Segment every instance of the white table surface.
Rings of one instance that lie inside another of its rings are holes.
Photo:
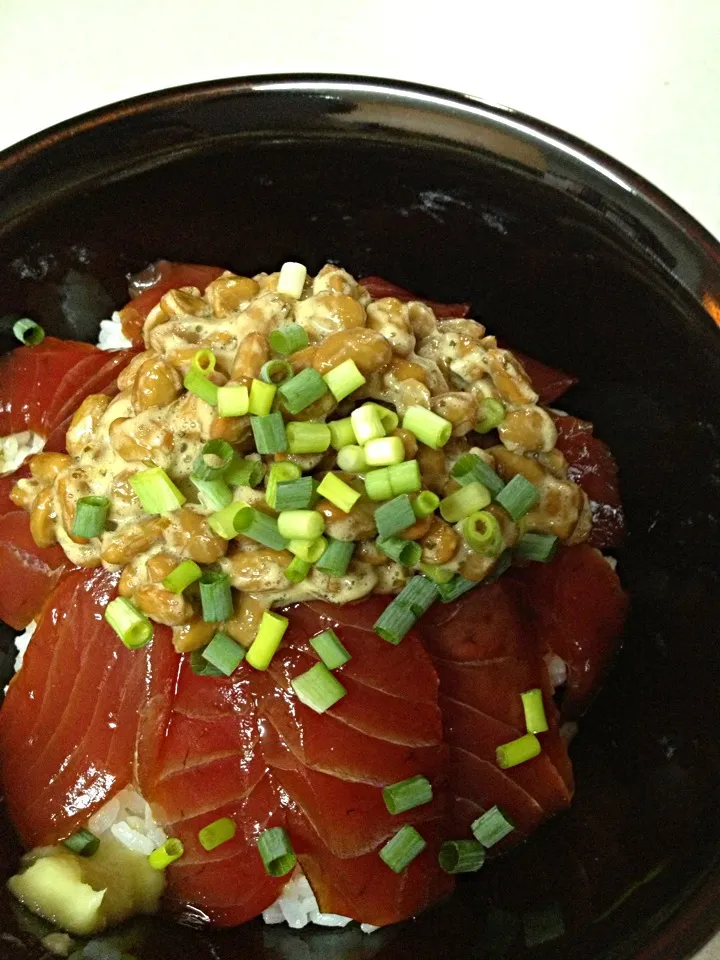
[[[476,95],[544,119],[579,136],[610,153],[650,179],[720,238],[720,0],[609,0],[591,4],[576,0],[369,0],[359,3],[345,0],[139,0],[0,0],[0,149],[47,126],[87,110],[129,96],[184,83],[245,74],[302,71],[356,73],[425,82]],[[720,947],[705,952],[702,960],[720,959]]]

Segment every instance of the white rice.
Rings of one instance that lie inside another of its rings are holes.
[[[37,622],[33,620],[28,625],[23,632],[17,635],[14,640],[17,653],[14,665],[14,671],[18,672],[22,666],[24,655],[37,626]]]
[[[132,342],[124,335],[119,314],[115,312],[110,320],[102,320],[100,323],[98,346],[101,350],[112,350],[128,348],[132,346]]]
[[[301,870],[297,868],[276,901],[262,914],[265,923],[273,925],[285,922],[293,929],[302,929],[310,923],[326,927],[345,927],[351,922],[351,918],[333,914],[324,914],[319,911],[319,907],[310,885]],[[361,924],[361,930],[366,933],[373,932],[379,928],[368,924]]]
[[[43,437],[32,431],[25,431],[6,436],[0,437],[0,475],[6,475],[14,472],[24,463],[26,459],[42,450],[45,442]]]

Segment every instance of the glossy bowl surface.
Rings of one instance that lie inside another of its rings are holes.
[[[358,274],[380,274],[436,300],[471,300],[474,315],[523,351],[580,375],[581,382],[562,405],[594,422],[619,459],[630,531],[618,561],[634,604],[625,643],[613,673],[572,746],[579,786],[575,805],[500,864],[460,886],[456,897],[412,922],[365,937],[356,929],[291,931],[254,924],[214,935],[156,921],[132,926],[110,942],[142,960],[288,958],[423,960],[527,956],[568,960],[678,960],[692,955],[720,923],[720,743],[717,724],[720,678],[720,247],[698,224],[638,176],[571,137],[510,111],[444,91],[364,78],[320,76],[272,76],[225,81],[161,92],[99,111],[40,134],[0,156],[0,350],[11,348],[11,317],[30,314],[53,333],[95,340],[98,321],[125,300],[125,274],[159,257],[222,264],[245,274],[295,258],[315,270],[330,257]],[[516,934],[520,915],[555,903],[562,907],[567,935],[527,950]],[[0,908],[0,958],[38,955],[24,917],[6,900]],[[12,869],[18,851],[5,824],[0,860],[4,875]]]

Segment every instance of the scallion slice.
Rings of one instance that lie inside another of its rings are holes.
[[[540,496],[538,488],[521,474],[516,474],[497,495],[496,500],[508,513],[516,523],[521,519],[539,502]]]
[[[190,367],[184,379],[183,386],[189,391],[212,406],[217,406],[218,386],[209,379],[215,368],[216,358],[211,351],[203,349],[196,352],[194,356]]]
[[[396,436],[388,436],[368,441],[363,449],[368,465],[373,467],[390,465],[402,463],[405,456],[405,450],[401,438]]]
[[[453,875],[475,872],[482,868],[487,855],[484,847],[478,841],[467,839],[454,841],[448,841],[442,844],[439,853],[438,861],[441,868],[447,873]]]
[[[441,499],[434,493],[428,490],[422,490],[412,502],[413,509],[416,517],[419,519],[423,519],[433,513],[438,507]]]
[[[393,496],[412,493],[420,491],[422,483],[418,460],[410,460],[404,462],[389,466],[388,471],[390,484]]]
[[[346,663],[352,658],[350,654],[340,641],[333,629],[328,629],[310,639],[310,644],[325,665],[330,670],[338,669]]]
[[[16,321],[13,326],[13,334],[22,343],[29,346],[36,346],[44,340],[45,336],[45,331],[39,324],[27,318],[23,318]]]
[[[366,474],[364,480],[366,493],[369,498],[374,501],[388,500],[393,497],[389,468],[382,468],[370,471]]]
[[[287,410],[292,414],[297,414],[325,395],[328,391],[328,387],[320,374],[313,367],[308,367],[278,387],[278,392],[282,399]]]
[[[331,421],[327,424],[331,432],[331,444],[334,450],[338,450],[349,445],[355,445],[357,441],[352,424],[351,418],[349,417],[339,420]]]
[[[390,869],[399,874],[426,848],[426,842],[416,829],[409,824],[405,824],[379,851],[379,855]]]
[[[245,658],[246,653],[245,649],[229,636],[222,632],[218,632],[213,637],[210,642],[202,651],[202,657],[219,671],[223,676],[230,676]]]
[[[437,565],[420,563],[419,566],[420,571],[437,585],[445,585],[452,581],[455,576],[455,572],[451,568],[441,565]]]
[[[275,491],[273,507],[279,511],[306,509],[314,505],[318,499],[317,489],[318,485],[314,478],[306,476],[294,479],[278,482]]]
[[[267,874],[273,877],[280,877],[289,874],[295,867],[297,859],[288,836],[284,828],[280,827],[274,827],[264,830],[257,840],[258,850]]]
[[[207,377],[214,372],[216,367],[216,358],[213,352],[208,349],[204,348],[195,352],[191,362],[190,368]]]
[[[475,427],[476,433],[485,434],[496,428],[503,420],[505,416],[505,408],[502,402],[494,398],[483,398],[478,405],[478,417]]]
[[[202,570],[198,564],[191,560],[184,560],[162,581],[164,587],[174,593],[180,594],[189,586],[200,579],[202,575]]]
[[[223,476],[224,481],[231,487],[246,486],[257,487],[264,478],[266,469],[261,460],[241,458],[238,454],[234,454],[233,460],[227,468]]]
[[[234,526],[237,533],[241,533],[245,536],[271,549],[278,550],[286,549],[286,540],[279,532],[277,520],[247,505],[242,505],[240,510],[234,516]]]
[[[325,525],[324,517],[318,511],[305,509],[282,511],[277,518],[277,525],[280,535],[289,540],[296,539],[315,540],[324,533]]]
[[[447,582],[436,582],[442,602],[447,603],[453,602],[466,593],[478,586],[478,581],[469,580],[458,574]]]
[[[94,855],[97,851],[100,845],[100,839],[87,829],[83,827],[78,829],[63,841],[63,845],[72,852],[80,856],[88,858]]]
[[[385,609],[374,625],[374,630],[381,638],[394,645],[398,645],[415,623],[417,618],[410,609],[395,598]]]
[[[236,527],[236,520],[239,513],[249,505],[242,501],[235,501],[207,518],[208,526],[219,536],[227,540],[233,539],[239,531]]]
[[[223,676],[222,672],[213,665],[203,658],[203,652],[207,648],[204,647],[194,650],[190,654],[190,664],[191,670],[195,675],[205,677],[218,677]]]
[[[543,694],[541,688],[534,688],[521,694],[522,701],[526,724],[527,731],[531,734],[543,733],[549,730],[543,699]]]
[[[190,480],[198,491],[201,504],[208,510],[218,511],[229,505],[233,500],[233,495],[231,490],[227,483],[222,479],[218,478],[210,480],[202,480],[191,476]]]
[[[307,269],[303,263],[288,261],[283,264],[279,274],[277,286],[277,293],[283,295],[291,297],[296,300],[301,298],[307,276]]]
[[[279,647],[289,622],[287,618],[266,610],[263,614],[258,632],[247,653],[246,660],[255,670],[266,670]]]
[[[236,830],[236,824],[231,818],[223,817],[207,825],[198,832],[198,839],[202,847],[208,852],[229,841],[235,836]]]
[[[491,497],[487,488],[476,480],[460,488],[440,501],[439,508],[441,516],[449,523],[453,524],[478,511],[489,505],[491,501]]]
[[[163,870],[168,866],[182,857],[184,853],[184,847],[181,841],[176,838],[168,838],[162,845],[154,850],[148,857],[148,863],[151,868],[157,870]]]
[[[382,404],[372,402],[366,405],[372,407],[376,410],[386,434],[390,433],[398,427],[399,422],[399,418],[396,411]]]
[[[288,448],[291,453],[298,454],[325,452],[329,448],[331,437],[329,428],[325,423],[307,422],[291,422],[286,425]]]
[[[433,795],[432,786],[426,777],[418,775],[405,780],[385,787],[382,792],[385,804],[390,814],[397,815],[432,801]]]
[[[328,538],[327,546],[321,556],[315,564],[315,569],[330,576],[339,577],[344,576],[347,570],[355,548],[355,542],[344,542]]]
[[[353,507],[361,497],[361,493],[355,490],[349,485],[342,480],[334,473],[328,472],[320,483],[317,489],[318,495],[326,499],[345,513],[350,513]]]
[[[472,550],[485,557],[497,557],[502,551],[504,546],[501,528],[495,516],[487,511],[477,511],[464,519],[461,525],[462,535]]]
[[[293,583],[299,583],[304,581],[307,577],[313,565],[298,556],[294,556],[292,560],[285,570],[285,575],[288,580]]]
[[[352,359],[348,359],[326,373],[323,378],[334,397],[339,402],[361,387],[366,383],[366,379]]]
[[[287,549],[296,556],[308,563],[313,564],[320,560],[327,548],[328,543],[325,537],[320,537],[313,541],[301,540],[292,540],[287,543]]]
[[[234,454],[232,446],[226,440],[214,439],[205,443],[193,466],[192,477],[201,480],[211,480],[220,478],[231,464]]]
[[[422,554],[422,549],[419,544],[413,541],[405,540],[394,536],[389,537],[378,537],[375,542],[379,550],[387,556],[399,563],[409,567],[414,567],[419,561]]]
[[[394,602],[406,606],[417,619],[425,613],[439,597],[438,586],[429,579],[422,576],[415,576],[408,581],[396,598]]]
[[[350,417],[354,433],[357,439],[358,444],[363,445],[371,440],[385,436],[386,431],[381,419],[376,405],[367,403],[357,408],[352,412]]]
[[[239,417],[247,415],[249,411],[249,392],[247,386],[241,385],[229,384],[224,386],[218,387],[217,398],[218,414],[222,417]]]
[[[266,416],[270,414],[277,391],[277,387],[273,384],[269,384],[259,379],[253,379],[251,385],[249,396],[249,413],[255,416]]]
[[[403,428],[408,430],[421,442],[433,449],[441,449],[449,440],[452,433],[452,423],[444,418],[419,405],[412,405],[407,408],[403,418]]]
[[[287,461],[282,461],[272,465],[268,473],[266,484],[265,498],[268,505],[274,509],[279,509],[277,506],[277,490],[280,483],[296,480],[300,478],[302,473],[301,469],[297,464]]]
[[[98,496],[81,497],[77,502],[72,528],[72,536],[89,539],[100,536],[104,531],[110,504],[108,497]]]
[[[514,831],[515,825],[499,806],[493,806],[472,823],[471,830],[477,841],[489,849]]]
[[[340,470],[353,473],[362,473],[367,469],[368,463],[363,448],[354,444],[350,444],[340,449],[337,454],[337,464]]]
[[[515,555],[521,559],[546,563],[554,558],[559,542],[558,537],[550,535],[528,532],[521,536],[514,549]]]
[[[384,537],[392,536],[408,528],[417,521],[411,503],[407,494],[401,494],[390,501],[381,505],[375,512],[375,520],[379,536]]]
[[[204,622],[219,622],[230,618],[233,613],[233,606],[230,581],[227,574],[217,571],[205,571],[199,581],[202,614]]]
[[[122,597],[117,597],[109,603],[105,609],[105,619],[116,633],[124,645],[130,649],[138,649],[148,644],[153,637],[153,628],[150,621],[129,599]]]
[[[456,462],[450,473],[463,487],[475,481],[482,483],[490,492],[494,498],[505,486],[504,482],[492,468],[482,458],[475,454],[465,454]]]
[[[277,411],[263,416],[251,416],[251,425],[257,451],[261,454],[272,454],[286,452],[288,448],[285,426],[281,413]]]
[[[284,360],[275,359],[270,360],[263,364],[260,373],[260,379],[264,382],[279,385],[288,381],[294,376],[294,371],[292,366],[288,361]]]
[[[501,745],[496,748],[497,765],[502,769],[508,769],[526,762],[539,755],[541,751],[540,742],[534,734],[526,734],[526,735]]]
[[[489,584],[494,582],[502,576],[512,564],[513,554],[513,550],[507,549],[501,553],[489,575],[485,577],[484,581],[485,585]]]
[[[296,323],[291,323],[269,333],[269,342],[272,350],[284,356],[288,356],[308,346],[309,341],[307,333],[301,325]]]
[[[346,690],[342,685],[323,663],[319,662],[302,674],[291,680],[291,684],[299,700],[311,709],[318,713],[324,713],[346,695]]]
[[[128,481],[137,495],[145,511],[152,514],[160,514],[176,510],[186,502],[186,498],[169,477],[165,470],[159,467],[155,467],[133,474]]]

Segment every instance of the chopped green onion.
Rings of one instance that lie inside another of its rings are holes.
[[[347,570],[355,548],[354,542],[344,542],[328,538],[327,546],[320,558],[315,564],[315,569],[322,573],[336,577],[344,576]]]
[[[158,466],[133,474],[130,478],[130,484],[140,500],[145,512],[153,514],[160,514],[176,510],[186,502],[186,498],[176,486],[164,470]]]
[[[560,904],[554,903],[545,907],[523,913],[522,918],[525,945],[528,950],[559,938],[565,934],[565,925]]]
[[[306,579],[312,567],[311,563],[307,562],[298,556],[294,556],[291,562],[285,570],[285,575],[288,580],[293,583],[300,583]]]
[[[395,602],[405,606],[412,612],[416,619],[422,616],[432,605],[438,599],[439,593],[437,585],[427,578],[422,576],[415,576],[409,580],[395,599]]]
[[[503,420],[505,415],[505,408],[502,402],[493,398],[483,398],[478,405],[478,418],[476,422],[475,429],[478,433],[485,434],[496,428]]]
[[[515,830],[515,825],[498,806],[493,806],[472,823],[471,830],[477,841],[486,848],[490,848],[499,842]]]
[[[242,458],[237,454],[235,454],[232,461],[226,470],[223,478],[230,487],[244,486],[257,487],[263,479],[265,474],[265,465],[259,460]]]
[[[399,874],[426,848],[426,842],[414,827],[406,824],[379,850],[379,855],[390,869]]]
[[[367,496],[373,501],[388,500],[392,498],[393,494],[390,478],[389,468],[382,468],[367,472],[365,476],[365,488]]]
[[[379,414],[377,405],[367,403],[352,411],[350,418],[352,425],[358,444],[363,445],[373,439],[379,438],[384,436],[386,432]]]
[[[249,396],[249,413],[256,416],[265,416],[270,414],[277,391],[277,387],[273,384],[269,384],[259,379],[253,379],[251,385]]]
[[[497,747],[496,752],[497,764],[502,769],[508,769],[526,762],[540,754],[541,750],[540,742],[534,734],[528,734]]]
[[[439,853],[438,861],[441,868],[447,873],[453,875],[478,871],[483,865],[487,855],[484,847],[475,840],[465,839],[456,841],[448,841],[442,844]]]
[[[538,488],[521,474],[518,474],[511,479],[497,496],[496,500],[510,515],[516,523],[521,519],[539,502],[540,496]]]
[[[13,326],[13,333],[15,337],[25,345],[34,346],[42,342],[45,337],[45,332],[42,327],[30,319],[24,318],[15,322]]]
[[[328,426],[331,432],[331,445],[335,450],[339,450],[344,447],[350,445],[354,445],[358,442],[353,429],[351,418],[348,417],[343,419],[328,422]]]
[[[251,416],[251,425],[257,451],[261,454],[268,454],[281,453],[287,451],[287,440],[284,421],[279,411],[262,416]]]
[[[513,550],[506,549],[499,556],[490,574],[483,579],[486,585],[494,582],[502,576],[512,564],[513,554]]]
[[[263,614],[258,632],[247,653],[247,663],[258,670],[266,670],[279,647],[289,622],[286,617],[265,610]]]
[[[237,533],[241,533],[245,536],[271,549],[278,550],[286,549],[286,540],[279,532],[277,520],[248,505],[243,504],[234,517],[234,526]]]
[[[207,509],[214,511],[218,511],[229,505],[233,500],[233,495],[231,489],[223,479],[218,478],[210,480],[202,480],[191,476],[190,480],[198,491],[201,503]]]
[[[249,505],[242,501],[235,501],[219,511],[209,516],[207,519],[208,524],[215,534],[227,540],[233,539],[239,531],[236,526],[236,519],[239,513]]]
[[[354,444],[350,444],[340,449],[337,454],[337,463],[339,468],[343,471],[354,473],[362,473],[367,469],[368,463],[363,448]]]
[[[292,414],[297,414],[325,395],[328,391],[327,385],[320,374],[313,367],[308,367],[278,387],[278,392],[282,399],[287,410]]]
[[[294,371],[292,366],[288,361],[275,359],[268,361],[262,365],[260,373],[260,378],[263,382],[278,385],[286,382],[294,376]]]
[[[364,448],[364,452],[368,466],[384,466],[402,463],[405,456],[405,450],[401,438],[396,436],[388,436],[368,441]]]
[[[214,439],[205,443],[193,466],[192,477],[201,480],[211,480],[220,478],[232,462],[234,454],[233,448],[226,440]]]
[[[307,333],[303,327],[296,323],[291,323],[269,333],[269,342],[272,350],[285,356],[290,355],[308,346],[309,341]]]
[[[198,676],[209,677],[216,677],[223,676],[222,672],[204,658],[203,654],[206,647],[199,648],[201,649],[193,650],[190,654],[190,666],[193,673]]]
[[[284,828],[280,827],[273,827],[265,830],[257,839],[258,850],[267,874],[273,877],[280,877],[289,874],[295,867],[297,859],[288,836]]]
[[[420,571],[437,585],[445,585],[452,581],[455,575],[455,571],[448,567],[441,565],[437,565],[420,563],[419,566]]]
[[[320,560],[327,548],[327,541],[325,537],[320,537],[313,541],[301,540],[292,540],[287,543],[287,549],[296,556],[308,563],[313,564]]]
[[[282,264],[277,285],[277,293],[283,295],[291,297],[297,300],[302,296],[307,275],[307,268],[303,264],[296,262],[289,261]]]
[[[150,867],[156,870],[162,870],[180,858],[184,852],[184,847],[181,841],[176,838],[168,838],[162,845],[154,850],[148,857],[148,863]]]
[[[504,546],[501,528],[495,516],[487,511],[478,511],[463,519],[461,527],[463,536],[472,550],[486,557],[497,557],[502,551]]]
[[[393,496],[412,493],[420,491],[422,484],[418,461],[416,460],[410,460],[387,467]]]
[[[434,493],[428,490],[425,490],[420,492],[416,498],[412,502],[413,508],[416,518],[423,519],[435,512],[440,502],[440,498]]]
[[[433,795],[432,786],[426,777],[418,775],[405,780],[385,787],[382,792],[385,804],[390,814],[397,815],[432,801]]]
[[[478,585],[478,581],[469,580],[458,574],[446,583],[436,582],[442,602],[447,603],[453,602],[466,593]]]
[[[375,409],[384,428],[386,434],[390,433],[398,427],[399,421],[399,417],[395,411],[381,404],[371,402],[366,405]]]
[[[309,508],[314,505],[318,498],[316,491],[318,484],[312,477],[307,476],[285,481],[277,482],[273,507],[279,511],[283,511]]]
[[[129,599],[122,597],[117,597],[106,606],[104,615],[107,622],[117,634],[124,645],[130,649],[138,649],[148,644],[153,637],[153,628],[150,621]]]
[[[110,503],[107,497],[97,496],[81,497],[77,502],[76,511],[72,526],[72,536],[89,539],[100,536],[105,528]]]
[[[549,562],[555,556],[559,541],[557,536],[529,532],[522,535],[516,545],[514,551],[516,556],[526,560],[541,562]]]
[[[410,501],[407,494],[403,494],[386,503],[382,504],[375,512],[375,519],[379,536],[384,537],[392,536],[413,525],[417,521]]]
[[[439,508],[441,516],[449,523],[455,523],[489,505],[491,501],[490,493],[485,486],[476,480],[465,486],[460,488],[440,501]]]
[[[289,540],[296,539],[314,540],[323,535],[325,527],[324,517],[318,511],[303,509],[289,510],[281,512],[277,519],[278,530],[281,536]]]
[[[339,478],[336,474],[329,472],[325,476],[317,488],[318,495],[325,498],[345,513],[349,513],[360,498],[361,494]]]
[[[385,609],[374,625],[374,630],[381,638],[394,645],[398,645],[407,633],[414,625],[417,618],[410,609],[395,598]]]
[[[543,701],[543,694],[541,688],[534,688],[521,694],[522,701],[526,724],[527,733],[534,734],[547,732],[549,728]]]
[[[342,666],[351,659],[351,655],[339,640],[334,630],[328,629],[310,639],[310,644],[325,665],[330,670],[334,670]]]
[[[219,622],[230,618],[233,613],[233,607],[231,587],[228,575],[224,573],[215,571],[205,571],[200,579],[199,584],[203,621],[208,622]]]
[[[222,417],[240,417],[248,414],[249,410],[249,392],[247,386],[230,384],[224,386],[218,387],[217,398],[218,414]]]
[[[217,406],[218,398],[218,386],[209,379],[207,375],[194,366],[191,366],[184,378],[183,385],[188,391],[201,399],[210,405]]]
[[[408,430],[421,442],[433,449],[441,449],[449,440],[452,433],[452,423],[444,418],[419,405],[412,405],[407,408],[403,418],[403,428]]]
[[[291,680],[291,684],[299,700],[317,713],[323,713],[345,696],[346,690],[321,661],[307,671]]]
[[[329,428],[325,423],[307,422],[292,422],[287,424],[286,429],[289,451],[294,454],[315,453],[325,452],[329,448],[331,437]]]
[[[202,652],[202,657],[216,668],[222,675],[229,676],[236,670],[245,657],[246,653],[245,649],[229,636],[221,631],[214,635],[212,639]]]
[[[202,570],[198,564],[191,560],[184,560],[162,581],[164,587],[174,593],[179,594],[183,592],[187,587],[201,578],[202,574]]]
[[[352,359],[348,359],[326,373],[323,378],[334,397],[339,402],[348,396],[366,383],[366,379]]]
[[[490,492],[494,498],[505,486],[504,482],[492,468],[482,458],[475,454],[465,454],[456,462],[450,473],[463,487],[475,481],[482,483]]]
[[[190,369],[194,370],[202,375],[207,376],[214,372],[216,365],[216,358],[214,354],[211,350],[203,348],[195,352],[191,364]]]
[[[405,540],[394,536],[389,537],[378,537],[375,542],[379,550],[397,562],[409,567],[414,567],[419,561],[422,554],[422,549],[419,544],[413,541]]]
[[[100,839],[86,828],[80,828],[62,842],[65,847],[75,854],[86,858],[94,855],[97,851],[100,845]]]
[[[213,822],[201,829],[198,833],[198,839],[202,847],[208,852],[229,841],[235,836],[236,830],[236,825],[233,819],[223,817]]]
[[[301,469],[297,464],[287,461],[282,461],[271,466],[267,477],[265,496],[267,504],[274,509],[277,509],[277,495],[278,485],[283,482],[294,481],[300,478],[302,473]]]

